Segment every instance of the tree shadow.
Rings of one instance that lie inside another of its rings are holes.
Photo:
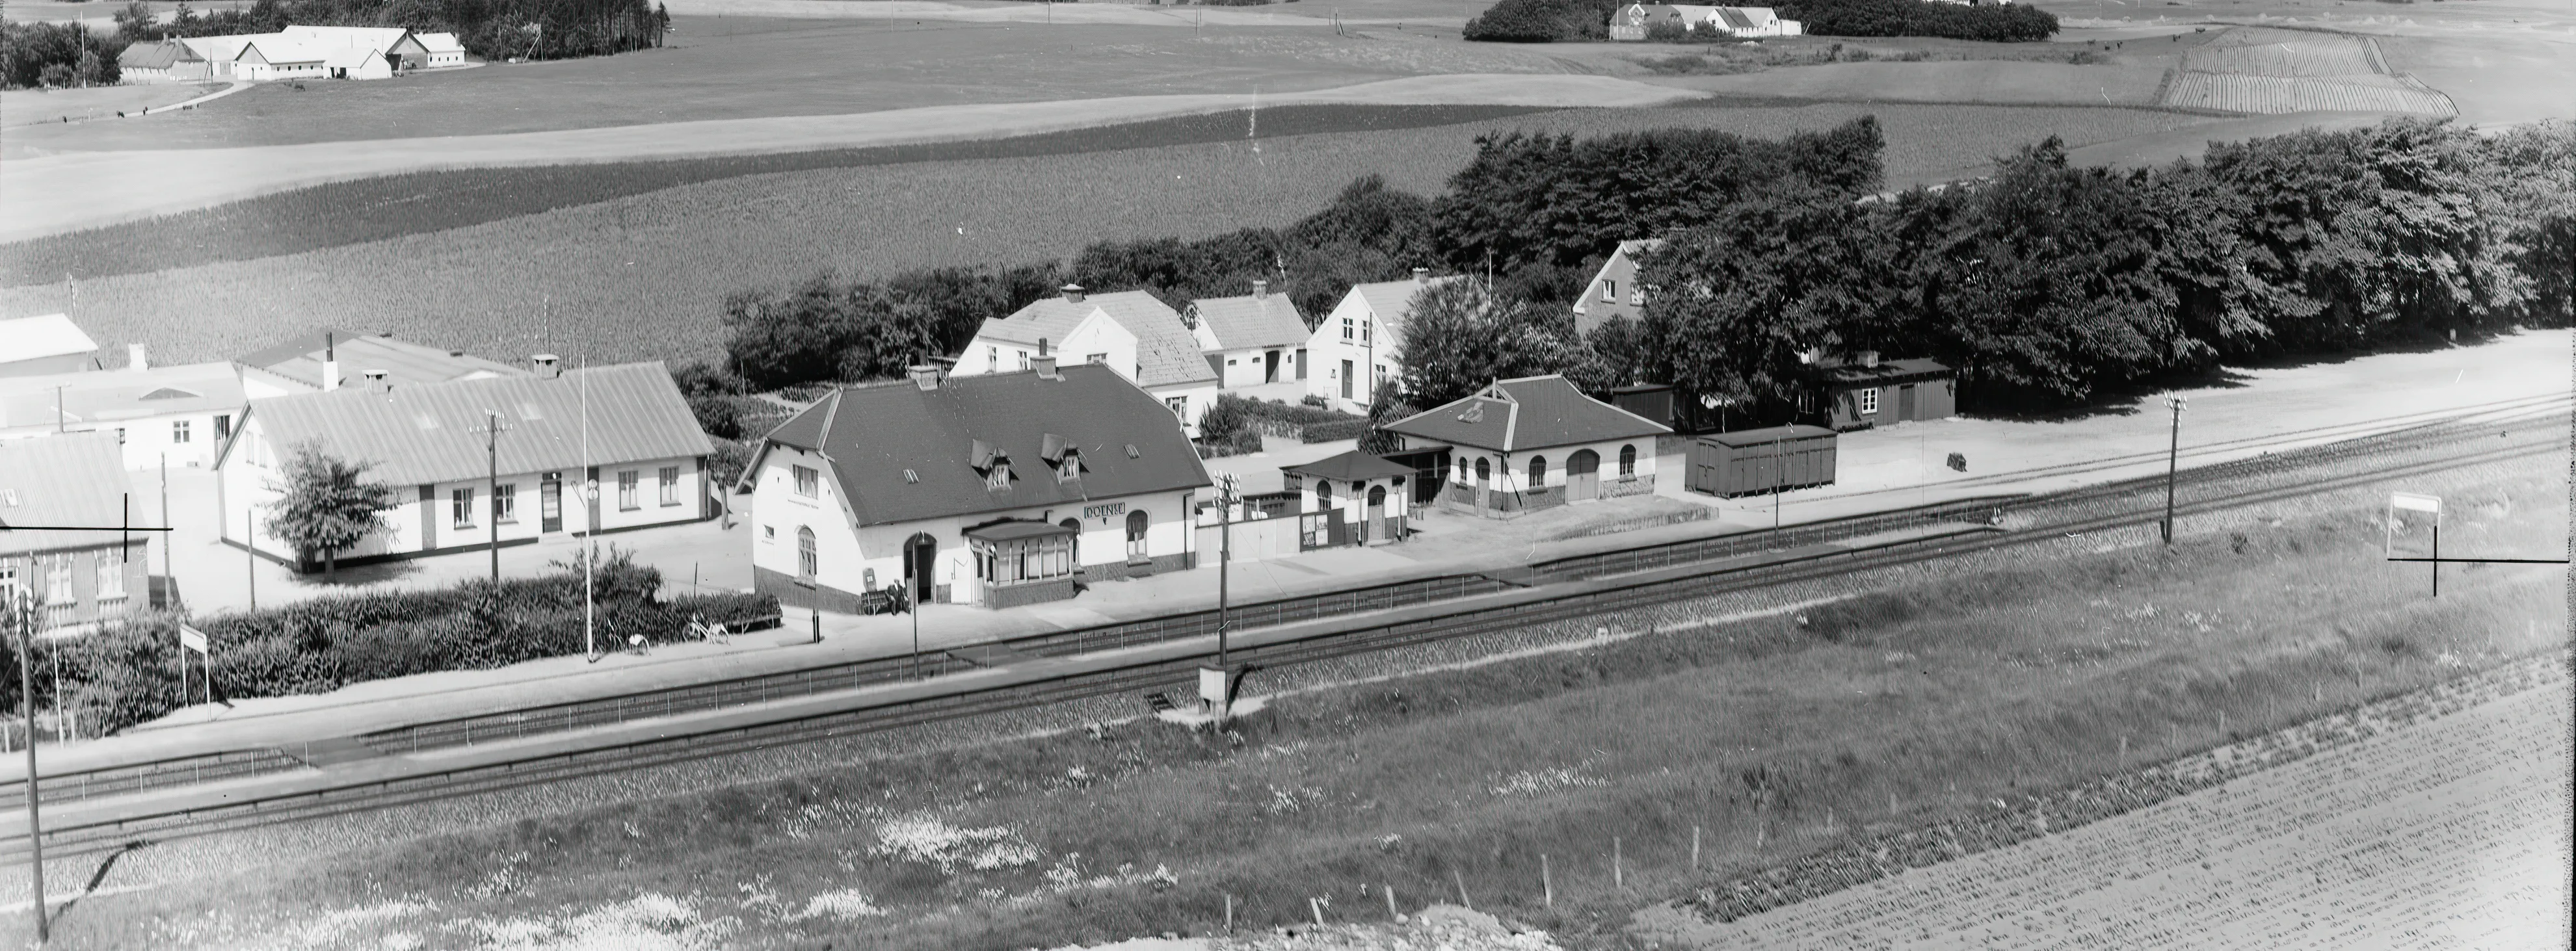
[[[137,840],[130,841],[104,857],[77,895],[67,900],[47,914],[48,927],[58,927],[77,905],[101,886],[124,855],[137,851],[151,844],[148,840]]]
[[[2006,421],[2042,423],[2068,422],[2094,418],[2135,416],[2162,410],[2161,404],[2151,402],[2157,395],[2179,389],[2236,389],[2250,386],[2253,378],[2233,367],[2222,366],[2201,370],[2167,372],[2098,387],[2085,402],[2078,404],[2058,404],[2035,400],[2019,405],[2003,400],[1981,402],[1962,412],[1965,417]]]
[[[294,576],[295,584],[330,589],[348,589],[399,581],[419,574],[424,569],[414,561],[407,558],[360,565],[342,565],[333,574],[320,571]]]
[[[2250,356],[2229,360],[2229,367],[2246,370],[2272,370],[2345,364],[2359,358],[2387,354],[2423,354],[2493,343],[2518,334],[2512,331],[2471,336],[2456,343],[2438,334],[2428,333],[2413,334],[2344,350],[2288,352]]]

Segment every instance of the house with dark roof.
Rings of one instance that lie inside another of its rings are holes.
[[[153,83],[203,80],[211,77],[211,68],[206,58],[186,44],[173,40],[131,43],[119,55],[119,81],[126,83]]]
[[[299,567],[317,563],[318,553],[297,552],[269,531],[266,522],[281,497],[285,469],[300,446],[311,445],[333,458],[368,465],[367,479],[393,486],[398,504],[385,514],[386,528],[338,557],[344,565],[503,545],[526,544],[557,533],[605,533],[702,520],[717,512],[706,483],[709,442],[663,363],[656,362],[562,371],[552,356],[539,356],[537,373],[402,384],[380,371],[369,371],[362,382],[334,389],[253,400],[216,462],[224,541]]]
[[[1411,279],[1354,285],[1309,336],[1305,349],[1315,365],[1307,376],[1307,394],[1325,399],[1330,408],[1365,415],[1375,387],[1369,381],[1390,382],[1401,376],[1401,350],[1412,301],[1422,291],[1463,277],[1457,276],[1431,277],[1427,268],[1415,268]]]
[[[124,526],[132,491],[112,434],[91,432],[40,438],[0,440],[0,597],[13,604],[21,594],[31,594],[39,604],[39,625],[47,629],[74,627],[123,617],[142,610],[149,598],[147,533],[130,533],[108,528],[70,531],[43,527]]]
[[[235,358],[245,393],[251,400],[286,394],[333,390],[364,375],[382,373],[384,382],[397,387],[506,376],[531,376],[534,370],[473,356],[462,350],[441,348],[399,340],[390,333],[360,334],[334,329],[323,329],[291,338]]]
[[[1902,422],[1942,419],[1956,414],[1956,371],[1930,358],[1882,360],[1876,351],[1862,351],[1846,356],[1815,356],[1808,365],[1807,384],[1800,391],[1800,419],[1841,432]]]
[[[1295,495],[1300,550],[1347,545],[1381,545],[1404,540],[1410,509],[1407,482],[1416,476],[1414,467],[1354,449],[1318,460],[1281,467],[1285,492]]]
[[[1479,393],[1386,425],[1388,431],[1403,436],[1406,452],[1392,458],[1409,459],[1418,471],[1442,472],[1441,507],[1454,511],[1500,518],[1568,503],[1654,492],[1656,437],[1672,432],[1670,428],[1587,396],[1559,374],[1496,381]]]
[[[140,344],[129,346],[129,366],[114,370],[0,378],[0,438],[43,437],[66,432],[110,433],[120,446],[123,467],[130,470],[203,468],[211,465],[247,402],[233,364],[220,362],[160,367],[149,366]]]
[[[1304,379],[1304,346],[1311,333],[1301,313],[1285,294],[1270,294],[1267,280],[1255,280],[1249,296],[1197,299],[1181,311],[1181,322],[1194,334],[1212,370],[1219,375],[1221,388],[1229,390]]]
[[[1665,243],[1659,239],[1621,241],[1571,307],[1578,336],[1587,340],[1595,329],[1615,318],[1623,318],[1634,323],[1642,320],[1646,294],[1644,288],[1637,283],[1638,259],[1645,254],[1663,247]]]
[[[1200,416],[1213,406],[1219,389],[1218,375],[1204,357],[1198,340],[1173,309],[1143,290],[1092,295],[1079,285],[1067,284],[1058,296],[1037,300],[1006,317],[987,319],[957,359],[953,373],[960,376],[1015,372],[1030,369],[1038,357],[1056,357],[1061,365],[1087,363],[1107,366],[1163,403],[1185,432],[1195,438]]]
[[[1030,370],[953,376],[929,366],[915,368],[909,380],[838,388],[765,436],[735,491],[752,495],[754,584],[789,604],[851,611],[863,593],[912,582],[915,603],[971,604],[999,608],[1073,597],[1077,579],[1087,583],[1193,568],[1192,505],[1212,483],[1196,452],[1159,400],[1108,366],[1099,363],[1059,365],[1048,355],[1033,356]]]

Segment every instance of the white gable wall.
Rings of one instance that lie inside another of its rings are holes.
[[[1309,338],[1307,345],[1309,364],[1306,393],[1325,398],[1329,407],[1354,414],[1366,414],[1371,396],[1368,367],[1374,362],[1380,380],[1391,381],[1401,378],[1400,342],[1356,289],[1347,292]],[[1344,395],[1343,361],[1348,361],[1353,373],[1347,399]]]

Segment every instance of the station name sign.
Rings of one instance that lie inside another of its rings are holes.
[[[1083,510],[1083,518],[1088,519],[1103,519],[1125,514],[1127,505],[1123,502],[1117,502],[1098,505],[1085,506]]]

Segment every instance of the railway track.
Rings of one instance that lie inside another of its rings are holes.
[[[220,806],[149,811],[109,821],[70,820],[47,830],[46,851],[66,857],[119,850],[143,844],[384,809],[783,746],[854,736],[1098,697],[1164,690],[1193,683],[1207,649],[1158,635],[1119,646],[1160,645],[1118,665],[1064,672],[1038,671],[1024,679],[992,679],[951,693],[736,726],[673,723],[671,732],[625,743],[280,795],[245,794]],[[1993,501],[1993,519],[2021,522],[2014,531],[1953,534],[1888,547],[1732,568],[1708,564],[1756,533],[1626,549],[1532,565],[1526,582],[1548,587],[1507,589],[1468,601],[1423,603],[1362,624],[1300,632],[1234,648],[1233,659],[1270,668],[1293,666],[1722,594],[1911,564],[2157,522],[2162,517],[2164,480],[2159,476],[2031,498]],[[2179,516],[2225,511],[2471,466],[2535,457],[2566,449],[2565,418],[2511,424],[2432,424],[2366,438],[2193,470],[2177,481],[2196,490],[2176,506]],[[1074,663],[1075,648],[1050,644],[1034,652],[1040,669]],[[0,836],[0,860],[26,853],[26,836]]]

